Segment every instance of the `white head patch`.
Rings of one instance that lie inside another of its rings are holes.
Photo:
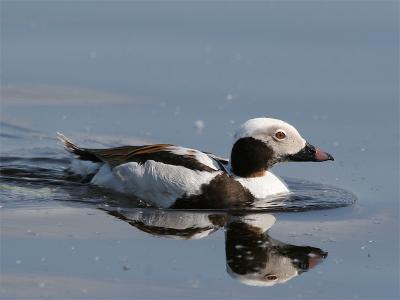
[[[255,118],[247,121],[239,128],[234,137],[234,143],[240,139],[250,137],[262,141],[271,148],[276,156],[278,157],[286,155],[295,154],[305,147],[306,143],[305,139],[301,137],[301,136],[295,127],[281,120],[270,118]]]

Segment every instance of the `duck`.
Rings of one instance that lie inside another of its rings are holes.
[[[274,196],[290,194],[290,190],[283,180],[271,172],[271,168],[277,163],[288,162],[320,162],[334,160],[332,155],[314,146],[304,139],[295,127],[279,119],[261,117],[248,120],[239,127],[234,136],[229,160],[207,152],[170,144],[158,144],[125,146],[103,149],[84,148],[77,145],[61,133],[57,134],[65,149],[74,156],[67,171],[72,174],[80,176],[82,180],[96,186],[139,198],[150,205],[161,208],[182,209],[192,209],[207,208],[212,209],[236,207],[260,199],[266,199]]]

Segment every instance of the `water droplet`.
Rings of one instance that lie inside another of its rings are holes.
[[[205,127],[204,121],[202,120],[197,120],[194,122],[194,126],[196,130],[196,133],[200,135],[201,134],[202,134]]]
[[[18,261],[17,259],[15,263],[19,265],[20,263],[21,265],[22,261],[18,259]]]
[[[130,270],[132,268],[128,265],[123,265],[123,270],[126,271]]]

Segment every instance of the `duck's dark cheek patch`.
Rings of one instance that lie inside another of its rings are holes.
[[[239,139],[235,144],[232,149],[231,156],[231,163],[234,173],[239,176],[244,177],[258,177],[254,174],[258,174],[258,176],[269,168],[275,163],[274,158],[274,152],[272,148],[263,142],[251,137]]]

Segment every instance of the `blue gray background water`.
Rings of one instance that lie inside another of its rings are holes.
[[[1,297],[5,299],[54,298],[84,299],[151,298],[386,298],[399,298],[399,205],[399,119],[398,62],[399,6],[397,1],[299,2],[151,2],[1,1],[1,146],[2,166],[8,166],[19,180],[3,179],[1,183]],[[228,275],[226,269],[224,229],[219,230],[200,240],[181,240],[154,237],[97,208],[97,204],[107,205],[108,196],[89,189],[53,182],[65,166],[67,157],[54,138],[56,130],[87,146],[105,146],[130,143],[167,142],[210,151],[228,157],[233,132],[240,123],[257,116],[277,117],[293,124],[312,143],[333,154],[336,162],[322,164],[296,163],[277,166],[273,170],[281,176],[306,180],[348,191],[358,199],[354,205],[337,209],[274,213],[277,223],[267,232],[272,238],[288,244],[318,247],[329,254],[318,266],[284,283],[268,287],[255,287],[244,284]],[[35,182],[30,174],[44,174],[51,180]]]

